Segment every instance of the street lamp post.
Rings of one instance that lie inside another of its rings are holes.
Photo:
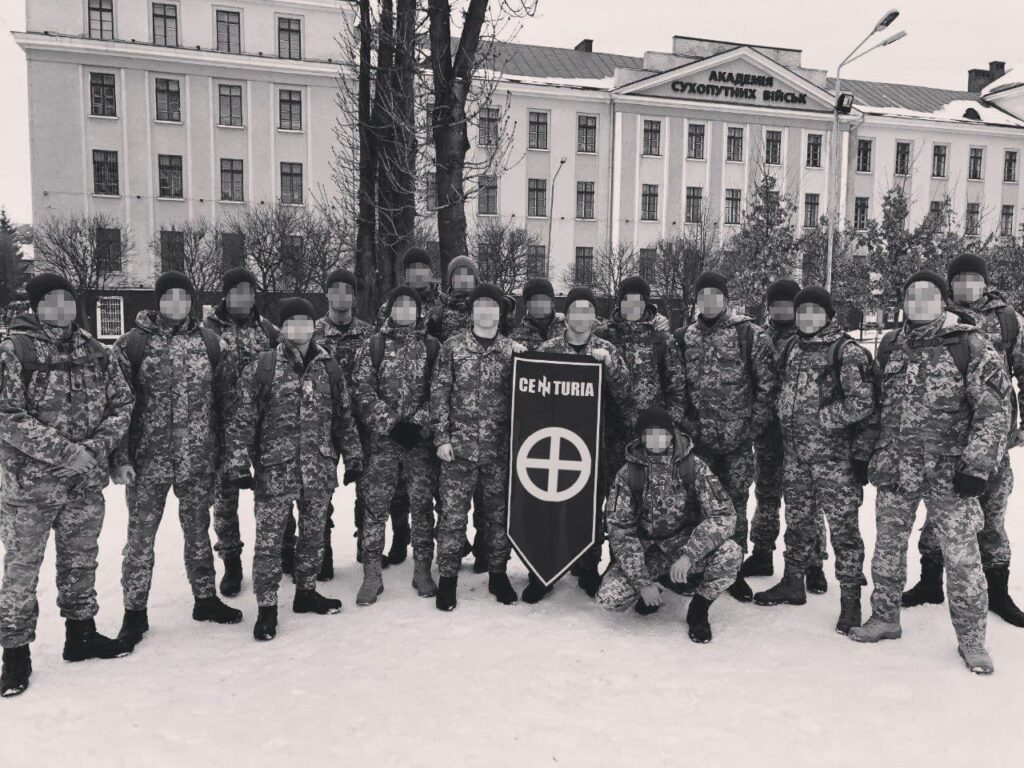
[[[558,175],[566,163],[566,158],[562,157],[552,179],[550,194],[547,239],[545,258],[546,263],[545,266],[546,272],[549,266],[551,246],[555,184]]]

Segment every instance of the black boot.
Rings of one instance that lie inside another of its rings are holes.
[[[688,636],[694,643],[708,643],[713,638],[708,618],[708,610],[712,602],[700,595],[695,595],[691,600],[687,612],[686,620],[688,625]]]
[[[66,638],[63,654],[64,661],[75,662],[91,659],[111,659],[125,656],[131,653],[133,649],[119,640],[109,638],[98,633],[93,619],[78,620],[66,619]]]
[[[853,627],[857,627],[861,625],[862,616],[861,611],[861,586],[841,586],[841,611],[835,628],[837,633],[847,635]]]
[[[915,607],[926,603],[935,604],[940,604],[944,602],[943,580],[943,564],[930,561],[922,557],[921,562],[921,576],[919,582],[909,590],[903,593],[901,603],[903,607]]]
[[[653,614],[658,612],[660,605],[649,606],[642,598],[636,600],[634,607],[634,610],[640,615],[645,616]]]
[[[118,640],[122,642],[125,646],[133,648],[142,640],[144,635],[149,629],[147,610],[143,609],[136,610],[126,609],[121,628],[118,634]]]
[[[343,609],[341,600],[328,598],[321,595],[313,589],[297,589],[293,601],[293,613],[315,613],[320,615],[337,614]]]
[[[828,586],[823,567],[819,565],[807,568],[805,575],[807,591],[813,594],[823,594],[827,592]]]
[[[473,571],[478,574],[487,573],[489,570],[489,562],[484,535],[481,531],[477,531],[472,545],[472,551],[474,555]]]
[[[273,639],[276,635],[278,612],[277,606],[259,607],[257,620],[255,624],[253,633],[256,640],[261,641],[268,641]]]
[[[733,598],[740,602],[750,602],[753,598],[753,591],[742,576],[738,576],[735,582],[727,590]]]
[[[220,593],[227,597],[235,597],[240,591],[241,583],[243,578],[242,567],[240,556],[234,555],[224,559],[225,572],[220,583]]]
[[[361,528],[357,528],[353,535],[357,539],[356,544],[356,562],[362,564],[362,532]]]
[[[763,549],[755,547],[752,553],[743,564],[740,571],[740,575],[744,577],[772,576],[774,572],[773,561],[773,550]]]
[[[1019,627],[1024,627],[1024,613],[1016,605],[1008,593],[1008,579],[1009,575],[1008,566],[998,566],[984,570],[988,586],[989,610],[1004,619],[1007,623]]]
[[[497,601],[504,605],[515,605],[518,601],[518,596],[511,584],[506,573],[491,573],[489,576],[488,591],[495,596]]]
[[[12,697],[23,693],[28,687],[32,669],[29,645],[12,648],[4,649],[2,657],[2,671],[0,671],[0,697]]]
[[[544,585],[542,581],[531,572],[529,575],[529,581],[527,586],[522,593],[522,600],[529,604],[535,604],[539,602],[551,592],[552,588]]]
[[[282,547],[281,554],[281,558],[282,570],[285,575],[294,576],[294,566],[295,552],[294,545],[286,545]]]
[[[215,595],[210,597],[197,599],[195,602],[192,616],[195,621],[223,624],[233,624],[240,623],[243,618],[242,612],[227,605]]]
[[[329,543],[325,548],[324,554],[320,570],[317,576],[317,581],[331,581],[334,577],[333,550]]]
[[[392,544],[385,558],[389,565],[396,565],[404,562],[407,558],[411,534],[408,522],[394,527],[393,532]]]
[[[802,605],[806,603],[806,595],[803,575],[795,573],[791,568],[787,567],[780,582],[767,590],[755,594],[753,599],[756,604],[764,606],[773,606],[782,604],[795,605]]]
[[[667,589],[681,596],[692,596],[696,593],[696,589],[702,584],[704,575],[703,571],[691,574],[685,582],[677,583],[672,581],[669,574],[664,574],[656,580]]]
[[[457,603],[457,576],[439,576],[438,587],[435,599],[436,607],[440,610],[448,612],[455,610]]]
[[[596,565],[587,565],[581,567],[577,574],[577,582],[579,587],[591,598],[595,597],[601,585],[602,578],[599,573]]]

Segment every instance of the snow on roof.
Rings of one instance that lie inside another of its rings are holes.
[[[950,101],[935,111],[923,111],[898,107],[879,107],[854,104],[862,111],[868,114],[948,122],[973,123],[1004,126],[1024,129],[1024,120],[1019,119],[995,107],[991,107],[972,99]],[[973,110],[978,114],[978,119],[966,116],[967,110]]]
[[[1013,89],[1024,85],[1024,60],[1007,66],[1005,74],[991,83],[982,90],[981,95],[984,97],[992,95],[996,93]]]
[[[503,81],[527,84],[581,89],[610,91],[614,85],[614,77],[590,78],[551,77],[532,76],[503,72],[486,72],[488,76],[502,79]]]

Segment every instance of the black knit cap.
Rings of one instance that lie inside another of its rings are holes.
[[[947,280],[951,283],[956,276],[966,273],[975,273],[981,275],[987,282],[988,278],[987,264],[982,257],[972,254],[966,254],[958,257],[951,262],[947,271]]]
[[[824,309],[829,321],[833,319],[835,315],[833,304],[830,294],[826,289],[820,286],[808,286],[798,292],[794,300],[794,307],[798,310],[803,304],[814,304]]]
[[[325,291],[330,289],[333,284],[337,282],[341,282],[349,284],[355,291],[356,287],[356,278],[353,272],[347,269],[339,268],[331,272],[325,283]]]
[[[503,312],[505,308],[504,294],[498,287],[489,283],[478,283],[469,295],[468,303],[471,307],[475,301],[481,298],[488,298],[493,300]]]
[[[26,283],[26,291],[32,312],[37,312],[37,306],[47,293],[56,290],[62,290],[68,292],[77,300],[77,295],[71,283],[64,277],[55,273],[39,273]]]
[[[948,284],[944,278],[936,272],[925,269],[917,272],[910,276],[904,284],[904,294],[913,283],[920,282],[930,282],[938,288],[942,297],[945,299],[949,296]]]
[[[524,301],[528,301],[532,296],[543,295],[554,299],[554,290],[552,284],[547,279],[536,277],[528,279],[523,289],[523,297]]]
[[[290,319],[297,316],[306,316],[313,320],[316,318],[316,313],[311,303],[306,299],[299,297],[293,297],[282,300],[278,306],[279,326],[283,327],[286,322]]]
[[[243,267],[236,267],[226,271],[223,276],[222,281],[223,286],[222,290],[225,295],[233,288],[242,283],[249,283],[255,292],[258,288],[258,281],[254,274]]]
[[[671,417],[665,409],[657,406],[652,406],[642,411],[638,416],[636,422],[636,434],[642,437],[644,430],[651,428],[661,428],[666,430],[671,433],[674,431],[674,425]]]
[[[154,292],[158,302],[166,291],[176,288],[184,290],[191,296],[195,293],[194,285],[190,279],[182,272],[171,270],[160,275],[155,282]]]
[[[415,302],[417,309],[417,316],[422,309],[422,299],[418,291],[409,286],[398,286],[389,293],[386,299],[386,311],[389,316],[396,300],[401,296],[405,296],[411,299]]]
[[[699,275],[695,284],[695,294],[699,294],[699,292],[705,288],[714,288],[722,292],[725,297],[729,296],[727,279],[719,273],[712,271],[708,271]]]
[[[426,265],[430,269],[432,266],[429,254],[424,249],[417,247],[413,247],[408,250],[403,257],[403,270],[408,268],[414,264],[421,264]]]
[[[597,307],[597,300],[595,294],[590,288],[584,287],[574,287],[567,293],[567,308],[577,301],[585,301],[590,303],[596,311]]]
[[[793,302],[801,289],[800,285],[795,281],[788,279],[781,279],[772,283],[768,288],[766,292],[766,303],[770,305],[775,302],[784,301]]]
[[[645,302],[649,302],[650,298],[650,287],[646,280],[638,276],[632,276],[621,281],[618,287],[617,298],[621,301],[627,294],[638,294],[642,295]]]

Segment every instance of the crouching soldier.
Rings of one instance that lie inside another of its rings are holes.
[[[998,354],[978,329],[945,310],[948,290],[944,277],[923,270],[910,277],[905,286],[904,310],[907,320],[902,328],[888,333],[880,343],[877,364],[882,373],[880,425],[868,475],[878,490],[876,509],[877,538],[872,563],[872,615],[863,626],[851,630],[848,637],[862,643],[901,638],[900,612],[901,595],[906,579],[907,543],[919,503],[925,501],[929,520],[934,524],[943,554],[949,594],[949,608],[961,655],[970,671],[989,675],[995,668],[984,646],[988,600],[977,535],[985,523],[979,501],[1003,456],[1010,426],[1010,383]]]
[[[314,309],[306,299],[291,298],[280,303],[283,340],[274,349],[263,353],[245,369],[239,381],[240,401],[227,430],[225,475],[233,482],[249,480],[250,456],[255,470],[256,543],[253,565],[253,579],[259,610],[253,636],[258,640],[271,640],[277,633],[277,592],[282,577],[281,552],[285,524],[295,502],[300,507],[295,562],[296,590],[292,609],[297,613],[335,614],[341,610],[341,601],[322,596],[314,590],[323,555],[327,508],[337,484],[338,452],[345,458],[345,485],[355,481],[361,474],[363,458],[343,373],[335,360],[321,347],[313,343]]]
[[[173,489],[178,500],[179,517],[184,537],[185,566],[194,599],[193,620],[230,624],[241,622],[243,613],[224,604],[216,595],[214,562],[209,533],[215,473],[219,454],[218,421],[225,385],[225,372],[229,365],[227,346],[211,331],[200,327],[192,312],[193,285],[186,275],[172,271],[161,274],[154,286],[159,309],[140,311],[134,328],[117,340],[113,352],[136,396],[128,435],[111,457],[112,481],[127,486],[128,530],[121,571],[125,613],[119,639],[134,647],[149,629],[147,607],[155,560],[154,545],[169,490]]]
[[[430,387],[432,371],[440,349],[439,341],[416,328],[420,309],[420,294],[408,285],[394,289],[389,295],[386,304],[390,316],[381,329],[366,341],[358,354],[354,378],[353,399],[365,433],[369,435],[367,469],[360,483],[362,496],[366,505],[361,542],[364,580],[357,596],[357,605],[372,605],[383,590],[381,571],[386,521],[398,483],[401,479],[408,491],[412,512],[412,540],[415,565],[413,586],[421,597],[435,597],[437,589],[430,572],[434,549],[433,530],[433,497],[437,474],[436,461],[430,439]]]
[[[597,603],[607,610],[623,611],[633,606],[639,614],[652,614],[661,604],[659,577],[669,576],[672,582],[682,584],[689,575],[704,574],[686,612],[690,640],[703,644],[713,639],[707,613],[712,602],[734,583],[743,558],[739,545],[731,538],[735,524],[735,515],[729,495],[707,465],[693,453],[690,439],[674,429],[672,416],[659,406],[643,410],[635,423],[638,439],[626,448],[626,463],[617,474],[606,504],[609,543],[615,560],[606,573],[597,595]]]
[[[785,573],[779,584],[753,597],[759,605],[805,604],[805,573],[819,563],[818,529],[822,513],[827,519],[835,554],[835,573],[841,587],[841,610],[835,631],[845,635],[861,621],[861,587],[867,584],[863,574],[864,546],[857,522],[874,438],[870,432],[875,405],[872,364],[869,354],[844,333],[835,319],[831,298],[826,289],[815,286],[803,289],[795,298],[796,322],[800,334],[783,344],[777,365],[781,384],[776,404],[785,446]]]
[[[104,516],[103,490],[108,482],[108,457],[128,429],[134,397],[120,367],[111,361],[105,347],[75,324],[77,309],[75,293],[68,280],[48,272],[32,278],[25,286],[32,312],[14,317],[9,336],[0,346],[0,537],[5,549],[3,582],[0,588],[0,642],[3,648],[0,696],[15,696],[27,689],[32,669],[29,646],[34,639],[38,613],[36,589],[50,531],[54,531],[58,596],[57,603],[67,624],[63,658],[68,661],[123,656],[131,649],[96,632],[94,618],[98,611],[95,586],[99,536]]]

